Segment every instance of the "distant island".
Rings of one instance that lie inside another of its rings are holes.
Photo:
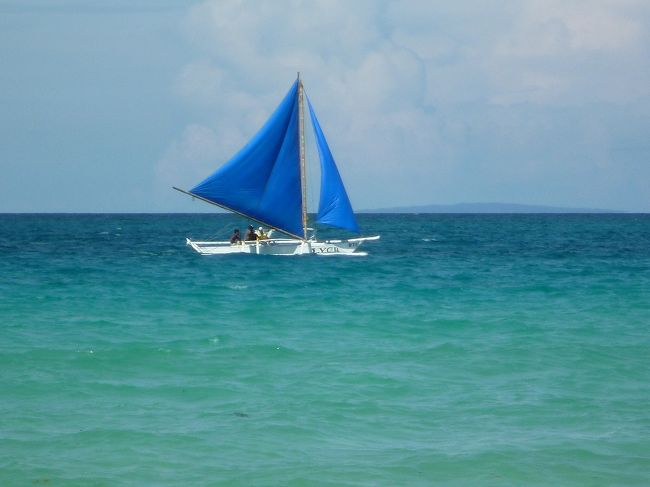
[[[457,203],[459,204],[440,205],[407,206],[364,210],[358,211],[361,213],[539,213],[541,214],[548,213],[626,213],[623,211],[604,209],[580,208],[572,208],[536,205],[532,205],[505,203]]]

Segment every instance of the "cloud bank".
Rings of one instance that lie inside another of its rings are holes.
[[[274,1],[210,0],[190,8],[181,26],[193,50],[195,56],[179,70],[174,90],[195,118],[167,149],[157,168],[157,183],[193,185],[226,160],[262,125],[300,71],[347,185],[355,208],[364,208],[469,201],[489,201],[595,207],[650,211],[650,194],[645,186],[650,178],[650,35],[650,3],[636,0],[463,2],[394,1]]]

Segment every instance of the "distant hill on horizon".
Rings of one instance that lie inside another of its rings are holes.
[[[557,207],[553,206],[519,204],[507,203],[457,203],[459,204],[440,205],[442,204],[432,205],[410,206],[360,210],[359,213],[507,213],[602,213],[626,213],[625,211],[606,209],[578,208]]]

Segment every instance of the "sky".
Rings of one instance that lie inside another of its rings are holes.
[[[189,1],[0,0],[0,212],[186,212],[213,211],[210,206],[173,191],[170,186],[192,187],[219,167],[255,134],[282,99],[299,71],[338,165],[355,209],[469,202],[498,202],[650,212],[650,2],[642,0],[363,1],[288,0],[264,1],[226,0]]]

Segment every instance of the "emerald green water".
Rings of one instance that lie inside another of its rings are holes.
[[[184,245],[184,236],[225,238],[241,220],[225,215],[0,215],[0,486],[295,485],[472,485],[647,486],[650,476],[650,215],[361,215],[360,222],[365,234],[382,234],[380,242],[368,244],[366,258],[327,257],[199,256]]]

